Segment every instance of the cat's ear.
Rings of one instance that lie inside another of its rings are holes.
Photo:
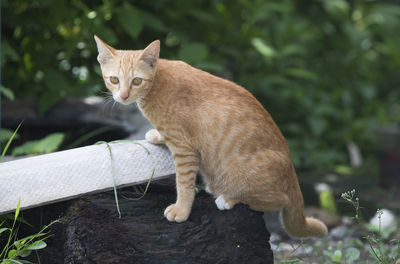
[[[160,49],[160,42],[159,40],[155,40],[146,47],[143,51],[141,55],[139,60],[142,61],[148,65],[152,68],[155,68],[158,62]]]
[[[116,51],[112,47],[108,45],[103,41],[95,35],[94,34],[94,38],[96,42],[99,54],[97,58],[98,62],[101,64],[105,64],[112,60],[116,54]]]

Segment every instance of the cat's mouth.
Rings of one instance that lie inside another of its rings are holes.
[[[113,94],[113,97],[114,101],[115,101],[119,103],[124,105],[128,105],[134,102],[135,102],[135,100],[131,100],[131,98],[129,97],[125,99],[125,100],[121,98],[119,94]]]

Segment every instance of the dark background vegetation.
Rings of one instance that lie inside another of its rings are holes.
[[[272,115],[288,141],[297,168],[329,171],[339,165],[348,163],[347,145],[352,142],[359,146],[366,161],[375,158],[374,129],[379,125],[400,122],[400,6],[397,1],[325,0],[291,0],[273,1],[251,0],[228,1],[210,0],[206,1],[168,0],[149,1],[93,0],[89,1],[73,0],[2,0],[2,43],[1,55],[3,100],[34,98],[38,103],[38,111],[44,113],[67,96],[89,96],[105,90],[96,58],[97,52],[93,37],[94,33],[114,47],[122,49],[142,49],[154,39],[161,39],[161,58],[184,60],[192,65],[241,84],[253,93]]]

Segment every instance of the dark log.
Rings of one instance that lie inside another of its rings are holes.
[[[237,205],[230,211],[218,211],[211,196],[202,191],[196,196],[190,218],[184,223],[170,223],[163,216],[164,208],[175,201],[176,196],[174,188],[152,184],[149,191],[143,199],[136,201],[120,199],[122,218],[118,219],[113,193],[111,192],[91,196],[72,202],[67,211],[64,224],[56,226],[53,230],[54,236],[49,242],[48,248],[41,250],[41,263],[52,263],[85,264],[92,263],[103,264],[119,263],[179,264],[188,263],[273,263],[273,257],[269,242],[269,234],[265,226],[262,213],[253,211],[244,205]],[[120,191],[119,194],[132,195],[132,192]]]

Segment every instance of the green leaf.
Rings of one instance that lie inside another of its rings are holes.
[[[286,69],[286,73],[291,76],[307,80],[317,80],[317,75],[314,73],[310,71],[304,69],[296,68],[289,68],[291,69]]]
[[[111,45],[117,44],[118,40],[116,33],[104,24],[102,23],[94,23],[95,21],[97,22],[97,20],[93,20],[93,23],[87,24],[90,30],[93,34],[95,34],[108,44]]]
[[[18,131],[22,124],[22,121],[15,130],[13,134],[8,141],[5,147],[2,152],[1,156],[0,157],[0,163],[1,163],[10,145],[14,138],[17,134]]]
[[[31,240],[47,235],[47,233],[38,233],[36,234],[35,234],[25,237],[22,239],[20,239],[21,243],[25,243],[26,241]]]
[[[20,211],[20,205],[21,201],[19,198],[16,210],[14,216],[14,223],[17,219]]]
[[[142,19],[143,23],[146,27],[150,28],[156,31],[163,32],[167,30],[167,28],[162,21],[162,20],[148,12],[144,10],[138,10]]]
[[[16,98],[15,97],[14,94],[12,90],[3,86],[1,86],[0,89],[1,94],[2,94],[7,98],[12,101]]]
[[[1,129],[0,130],[0,142],[4,142],[9,140],[13,135],[14,133],[13,131],[8,129],[3,128]],[[15,139],[19,138],[19,135],[17,134],[16,133],[14,137]]]
[[[18,61],[20,58],[16,50],[10,45],[8,41],[4,40],[3,40],[1,44],[1,61],[2,65],[6,60],[7,62],[6,57],[10,58],[11,61]]]
[[[45,242],[41,240],[39,241],[38,241],[27,247],[27,249],[32,250],[39,250],[45,248],[47,246],[46,242]]]
[[[142,19],[140,11],[133,6],[127,2],[124,2],[123,5],[118,8],[117,9],[117,17],[119,22],[122,27],[133,39],[137,39],[137,38],[141,32],[143,27]]]
[[[352,264],[355,260],[359,259],[360,255],[360,251],[357,249],[353,247],[349,248],[348,248],[346,252],[346,263],[348,264]]]
[[[277,53],[275,49],[266,43],[265,42],[265,41],[259,38],[253,38],[251,41],[252,44],[255,49],[260,53],[266,57],[275,57]]]
[[[321,192],[319,196],[320,200],[320,204],[322,208],[326,211],[330,212],[332,214],[336,215],[337,213],[337,211],[335,199],[331,191],[329,190],[325,190]]]
[[[342,251],[340,250],[336,250],[333,255],[332,257],[332,261],[339,262],[339,264],[342,259]]]
[[[333,257],[333,253],[329,252],[331,251],[324,250],[323,253],[325,255],[332,259]]]
[[[0,228],[0,234],[8,230],[11,230],[8,228]]]
[[[353,173],[353,169],[349,166],[345,165],[336,165],[334,169],[336,173],[344,175],[351,175]]]
[[[12,154],[13,156],[24,155],[37,154],[41,154],[50,153],[56,151],[60,146],[64,139],[65,135],[64,133],[53,133],[40,140],[29,141],[20,146],[14,148]]]
[[[302,46],[298,45],[290,44],[279,50],[280,57],[281,56],[285,56],[298,55],[302,55],[305,53],[305,49]]]
[[[349,4],[344,0],[324,0],[323,3],[324,8],[330,13],[333,15],[339,16],[342,15],[347,14],[349,9]]]
[[[65,134],[63,133],[53,133],[40,140],[38,143],[35,147],[35,153],[50,153],[56,151],[64,140]]]
[[[9,259],[10,258],[11,259],[15,257],[17,252],[17,250],[13,249],[9,251],[7,255]]]
[[[36,140],[33,140],[35,141],[30,141],[26,142],[23,144],[14,148],[11,154],[13,155],[11,156],[29,155],[33,154],[37,154],[39,153],[35,153],[35,147],[38,143],[40,141]]]
[[[21,257],[26,257],[30,255],[32,251],[28,249],[24,249],[26,250],[21,250],[23,251],[19,252],[18,256]]]
[[[32,61],[31,54],[29,53],[25,53],[23,57],[23,59],[25,67],[26,70],[29,71],[32,69],[33,65],[34,65]]]
[[[14,246],[18,249],[19,249],[24,246],[25,241],[23,240],[18,240],[14,242]]]
[[[205,59],[208,55],[208,50],[207,46],[201,43],[183,43],[180,47],[180,49],[178,53],[179,59],[180,59],[190,64],[193,64],[201,61]]]

